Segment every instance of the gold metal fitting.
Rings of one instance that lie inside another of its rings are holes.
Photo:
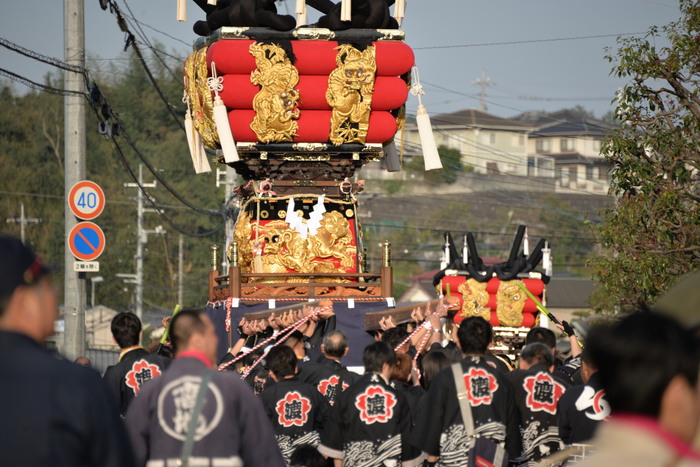
[[[236,241],[231,242],[230,250],[231,248],[230,257],[230,263],[232,267],[238,267],[238,261],[239,263],[238,254],[238,245]]]
[[[387,240],[385,240],[382,246],[383,248],[382,255],[382,259],[383,267],[390,267],[391,265],[391,243]]]
[[[218,268],[218,251],[219,249],[217,245],[212,245],[211,250],[211,260],[212,270],[217,270]]]

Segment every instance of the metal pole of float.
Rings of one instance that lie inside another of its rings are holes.
[[[64,142],[65,164],[64,174],[65,182],[64,191],[66,200],[64,217],[65,221],[64,286],[64,311],[65,329],[62,353],[71,361],[85,354],[85,319],[86,297],[85,272],[74,272],[75,259],[69,249],[67,243],[70,231],[78,223],[68,204],[69,190],[78,182],[85,179],[86,171],[85,97],[77,94],[66,94],[64,98]],[[83,68],[85,64],[84,37],[84,0],[64,0],[64,59],[66,63]],[[65,70],[64,78],[66,91],[86,92],[83,73]]]

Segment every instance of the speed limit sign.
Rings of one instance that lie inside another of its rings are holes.
[[[80,219],[85,220],[92,220],[99,216],[103,211],[105,203],[105,198],[104,193],[100,186],[91,181],[80,181],[73,186],[69,192],[68,201],[71,212]]]

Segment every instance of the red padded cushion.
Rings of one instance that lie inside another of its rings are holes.
[[[220,40],[211,45],[207,52],[207,63],[211,68],[211,61],[216,62],[217,74],[248,74],[256,68],[255,60],[249,51],[249,47],[255,41],[249,40],[230,39],[232,40]],[[294,64],[300,75],[327,75],[336,68],[337,42],[331,41],[292,41],[292,47],[296,60]],[[409,72],[414,63],[414,54],[410,47],[402,42],[373,42],[376,48],[377,76],[398,76]]]
[[[219,94],[228,109],[253,109],[253,99],[259,91],[259,87],[250,83],[250,75],[238,75],[228,74],[223,76],[223,89]],[[403,80],[397,77],[376,77],[374,91],[372,95],[372,110],[393,110],[404,104],[408,94],[408,88]],[[304,110],[331,110],[326,99],[326,92],[328,88],[328,80],[327,76],[309,75],[300,76],[299,82],[296,88],[300,94],[298,108]]]
[[[301,113],[301,117],[297,120],[298,126],[297,132],[298,136],[294,138],[294,142],[309,142],[324,143],[329,140],[331,111],[317,110],[308,110]],[[373,111],[370,115],[369,128],[366,143],[384,143],[393,137],[396,131],[395,119],[388,111]],[[229,112],[229,122],[235,142],[257,142],[257,136],[250,126],[256,113],[252,110],[237,109]]]

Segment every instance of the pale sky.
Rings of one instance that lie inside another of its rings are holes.
[[[503,117],[510,117],[525,111],[543,110],[550,111],[581,105],[599,117],[611,108],[610,101],[622,82],[608,75],[612,66],[604,59],[605,47],[616,47],[615,35],[646,32],[651,25],[661,26],[679,18],[678,3],[673,0],[409,0],[403,27],[406,33],[406,43],[413,48],[426,93],[423,102],[432,115],[479,107],[479,87],[471,82],[484,73],[492,84],[486,89],[488,112]],[[0,37],[48,56],[63,59],[63,2],[59,0],[3,0],[0,4]],[[188,22],[176,22],[176,0],[115,0],[123,12],[129,15],[128,4],[151,42],[157,41],[165,45],[167,52],[183,57],[191,51],[191,43],[196,37],[191,28],[194,21],[205,17],[193,2],[188,2]],[[118,63],[123,57],[124,34],[118,28],[114,15],[100,9],[98,0],[86,0],[85,4],[87,67],[93,70],[110,62]],[[2,47],[0,51],[0,66],[34,81],[43,82],[43,76],[53,68],[34,61]],[[280,12],[294,11],[295,0],[277,2]],[[408,113],[414,113],[417,106],[416,98],[411,96],[408,103]],[[27,88],[15,83],[13,87],[22,93]],[[589,37],[576,40],[550,40]]]

